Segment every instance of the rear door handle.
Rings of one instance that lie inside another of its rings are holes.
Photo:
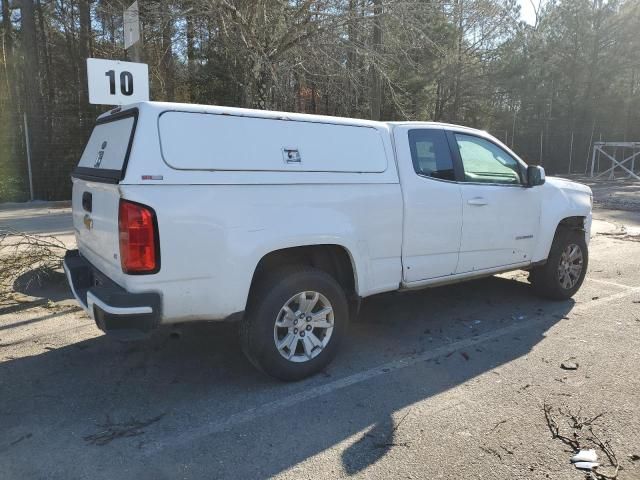
[[[481,197],[475,197],[471,199],[469,199],[467,203],[470,205],[480,206],[484,206],[487,205],[487,202],[485,198]]]

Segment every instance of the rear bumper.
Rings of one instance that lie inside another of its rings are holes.
[[[161,313],[161,299],[160,294],[154,292],[140,293],[131,293],[122,288],[99,271],[84,258],[80,255],[78,249],[66,252],[63,265],[72,293],[81,306],[95,321],[97,326],[106,333],[111,333],[131,331],[148,332],[158,327],[160,323]]]

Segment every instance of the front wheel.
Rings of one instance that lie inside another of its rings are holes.
[[[348,321],[348,306],[345,294],[334,278],[320,270],[306,267],[285,269],[264,277],[253,290],[247,314],[241,326],[241,339],[243,350],[251,362],[262,371],[277,378],[289,381],[302,379],[320,371],[332,360],[345,333]]]
[[[573,296],[580,288],[584,280],[588,264],[588,250],[585,239],[585,232],[577,230],[560,229],[556,234],[546,263],[542,266],[533,269],[530,273],[529,279],[536,293],[546,298],[557,300],[565,300]]]

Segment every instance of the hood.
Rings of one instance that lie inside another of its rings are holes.
[[[547,176],[546,178],[546,182],[557,188],[567,191],[580,192],[588,195],[592,195],[592,191],[590,187],[586,185],[563,178]]]

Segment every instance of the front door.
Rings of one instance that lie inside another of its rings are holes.
[[[463,213],[463,224],[459,257],[456,273],[464,273],[521,263],[530,261],[534,246],[538,240],[540,213],[540,189],[526,188],[524,175],[525,167],[503,148],[486,138],[459,132],[449,132],[450,143],[463,168],[463,178],[460,183]]]

